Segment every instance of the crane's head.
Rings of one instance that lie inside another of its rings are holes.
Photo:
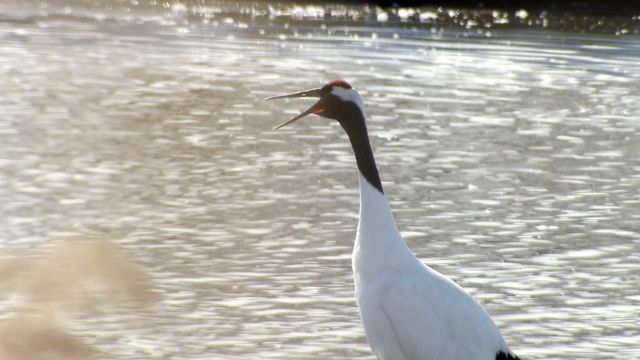
[[[315,104],[305,111],[293,118],[275,127],[274,130],[283,127],[311,114],[316,114],[326,118],[337,120],[345,129],[349,127],[350,122],[359,121],[363,121],[364,117],[364,110],[363,103],[359,94],[350,84],[343,80],[335,80],[324,85],[323,87],[284,95],[276,96],[267,98],[266,100],[307,97],[320,98]]]
[[[310,114],[316,114],[326,118],[337,120],[348,135],[356,157],[356,162],[361,173],[379,192],[383,193],[382,186],[368,136],[363,103],[359,94],[345,80],[334,80],[319,88],[290,94],[271,97],[266,100],[286,98],[314,97],[320,99],[308,109],[291,119],[275,127],[274,130],[292,123]]]

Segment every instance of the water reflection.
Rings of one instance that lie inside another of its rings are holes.
[[[352,292],[350,256],[357,217],[357,187],[350,148],[338,126],[316,117],[273,133],[270,128],[307,105],[301,100],[283,106],[262,102],[265,96],[317,86],[328,79],[346,78],[360,89],[369,112],[371,133],[385,187],[407,242],[426,262],[458,281],[488,308],[515,351],[530,358],[579,358],[632,356],[636,353],[640,232],[638,228],[638,113],[638,42],[631,38],[492,28],[490,35],[438,27],[371,26],[367,21],[343,23],[272,16],[257,25],[242,17],[213,17],[208,21],[175,8],[176,16],[164,17],[164,10],[151,7],[120,17],[106,12],[105,18],[44,16],[0,24],[0,87],[3,91],[0,127],[0,182],[2,244],[30,248],[52,236],[83,232],[109,233],[140,255],[162,295],[160,314],[139,317],[116,312],[105,319],[82,318],[79,328],[102,350],[119,358],[372,358],[362,331]]]

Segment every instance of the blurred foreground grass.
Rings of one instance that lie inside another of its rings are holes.
[[[111,357],[89,344],[81,334],[76,334],[67,328],[79,316],[90,316],[99,312],[107,312],[114,307],[132,309],[148,306],[157,299],[149,278],[122,249],[109,240],[101,237],[75,237],[55,241],[34,252],[16,251],[0,253],[0,295],[5,311],[0,322],[0,360],[59,359],[106,359]]]

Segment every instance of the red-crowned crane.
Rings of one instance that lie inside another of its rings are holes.
[[[316,114],[326,118],[337,120],[345,131],[351,143],[359,172],[360,200],[359,220],[352,261],[355,284],[355,293],[366,335],[372,349],[379,359],[388,360],[519,360],[508,347],[496,326],[484,308],[459,286],[451,280],[422,263],[407,246],[399,233],[384,193],[368,135],[364,106],[359,93],[343,80],[335,80],[320,88],[268,98],[273,99],[311,97],[320,99],[307,110],[276,127],[278,129],[310,114]]]

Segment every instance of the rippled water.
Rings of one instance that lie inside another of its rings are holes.
[[[1,248],[32,248],[51,238],[72,233],[100,233],[115,237],[147,267],[163,300],[147,311],[107,313],[77,320],[71,325],[85,340],[117,359],[319,358],[373,358],[365,339],[353,295],[350,258],[358,211],[357,180],[349,143],[337,124],[313,117],[276,132],[269,129],[309,105],[303,100],[278,103],[263,102],[265,96],[315,87],[330,79],[343,78],[356,85],[366,102],[370,130],[385,189],[407,243],[425,262],[459,282],[490,311],[512,349],[525,358],[605,359],[637,357],[640,352],[640,121],[640,43],[637,35],[611,36],[519,28],[488,32],[361,22],[285,21],[244,22],[243,17],[190,18],[187,7],[172,8],[179,16],[152,15],[142,10],[119,16],[76,16],[73,9],[50,15],[51,8],[26,16],[17,4],[4,4],[0,29],[0,208]]]

